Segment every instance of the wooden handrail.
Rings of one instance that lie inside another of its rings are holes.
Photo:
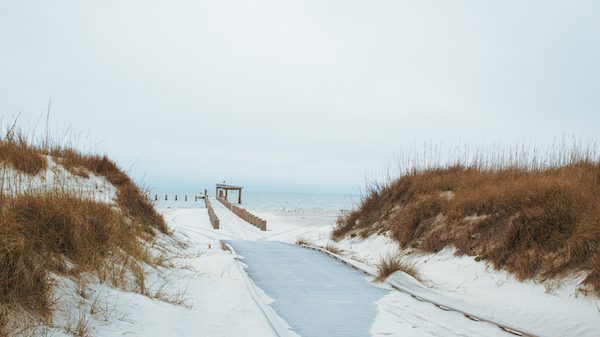
[[[262,231],[266,231],[267,225],[266,220],[260,218],[247,211],[247,210],[238,206],[232,204],[223,198],[217,196],[217,200],[223,204],[227,208],[243,220],[257,227]]]
[[[219,229],[219,220],[210,202],[208,197],[206,197],[204,198],[206,207],[208,211],[209,218],[212,226],[215,229]]]

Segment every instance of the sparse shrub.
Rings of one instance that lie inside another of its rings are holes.
[[[305,239],[300,237],[301,238],[297,238],[296,243],[295,241],[296,245],[309,245],[311,244],[310,241],[309,241]]]
[[[80,307],[78,310],[77,317],[68,317],[65,328],[66,332],[76,337],[87,337],[91,335],[91,320],[89,314],[84,310]]]
[[[0,163],[4,163],[10,165],[15,169],[29,175],[35,175],[47,168],[48,164],[46,157],[34,148],[29,145],[24,137],[16,135],[12,132],[10,132],[2,139],[0,139]]]
[[[333,244],[329,242],[325,247],[326,250],[330,252],[338,255],[342,253],[342,251],[341,249],[337,247]]]
[[[381,257],[377,267],[378,273],[377,280],[382,281],[386,279],[390,275],[397,271],[401,271],[406,273],[410,275],[416,279],[419,279],[419,275],[414,263],[408,261],[405,255],[398,254],[389,254]]]

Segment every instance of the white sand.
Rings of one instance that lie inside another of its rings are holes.
[[[230,253],[220,248],[219,239],[270,240],[293,242],[301,238],[323,246],[330,242],[329,235],[334,225],[335,216],[310,216],[261,213],[256,214],[268,220],[268,231],[263,232],[237,218],[218,203],[214,202],[215,209],[221,220],[221,230],[212,230],[205,209],[166,209],[161,211],[178,238],[188,243],[188,248],[176,250],[179,257],[172,261],[179,267],[150,272],[147,282],[154,291],[160,289],[169,294],[184,292],[186,306],[175,305],[129,292],[125,292],[100,284],[92,284],[88,300],[73,296],[73,282],[59,278],[57,293],[67,309],[57,311],[55,322],[58,327],[53,336],[67,335],[64,330],[66,322],[75,320],[97,300],[105,304],[101,313],[87,314],[90,330],[96,336],[234,336],[263,337],[274,336],[273,330],[252,298]],[[576,296],[575,288],[579,279],[567,280],[561,287],[548,292],[543,285],[532,282],[519,282],[506,273],[497,271],[469,257],[457,257],[448,249],[436,254],[409,255],[416,263],[426,285],[443,296],[480,308],[497,318],[543,336],[600,336],[600,316],[596,298]],[[443,311],[430,304],[417,301],[402,293],[393,292],[377,302],[378,314],[371,330],[371,336],[511,336],[487,323],[471,322],[458,313]],[[400,250],[392,240],[384,236],[373,236],[364,240],[353,238],[334,244],[344,250],[344,255],[374,268],[380,256]],[[81,302],[78,310],[72,303]]]

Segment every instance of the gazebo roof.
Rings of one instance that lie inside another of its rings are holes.
[[[233,190],[240,190],[244,188],[240,186],[239,186],[224,184],[216,184],[216,188],[218,189]]]

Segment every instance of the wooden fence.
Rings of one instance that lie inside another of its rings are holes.
[[[213,209],[212,205],[211,205],[208,197],[206,197],[204,198],[205,204],[207,209],[211,224],[212,225],[214,229],[219,229],[219,220]]]
[[[168,201],[169,199],[169,195],[167,194],[164,195],[164,199],[162,195],[154,194],[154,195],[151,199],[151,196],[147,194],[147,198],[152,201],[158,202],[160,198],[160,200]],[[181,196],[177,194],[173,195],[172,196],[173,200],[176,201],[181,201],[188,202],[188,195],[181,195],[183,196],[183,200],[181,200]],[[203,199],[207,196],[203,195],[191,195],[189,199],[192,200],[192,197],[194,202],[197,202],[199,198],[200,199]]]
[[[217,200],[239,217],[245,221],[257,227],[262,231],[266,231],[267,224],[266,220],[264,220],[252,214],[243,208],[232,204],[223,198],[217,196]]]

